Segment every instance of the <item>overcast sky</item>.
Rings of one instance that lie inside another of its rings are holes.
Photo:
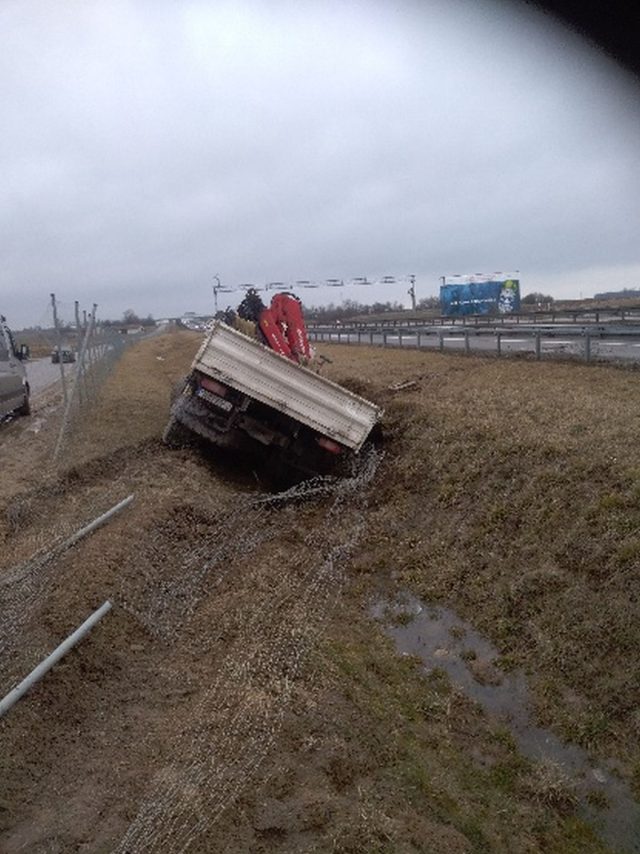
[[[47,321],[49,293],[55,291],[68,318],[77,297],[84,308],[97,301],[99,317],[119,317],[126,308],[158,317],[211,309],[214,273],[228,286],[283,280],[417,275],[417,297],[437,294],[440,275],[519,270],[523,293],[539,289],[560,297],[588,296],[599,290],[640,286],[640,99],[637,83],[577,36],[520,3],[459,0],[420,2],[215,2],[3,0],[0,6],[0,156],[2,184],[0,199],[0,309],[15,327]],[[408,301],[405,281],[394,285],[298,291],[308,305],[346,299]],[[220,295],[220,303],[236,305],[243,294]]]

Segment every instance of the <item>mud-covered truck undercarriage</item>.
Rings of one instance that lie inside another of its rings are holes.
[[[216,321],[196,355],[188,375],[176,390],[163,440],[170,445],[181,444],[190,432],[218,446],[250,451],[270,449],[295,468],[310,472],[325,471],[336,458],[358,453],[382,414],[377,406],[309,369],[279,354],[220,321]]]

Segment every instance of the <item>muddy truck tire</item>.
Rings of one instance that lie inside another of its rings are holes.
[[[182,447],[190,441],[190,432],[179,419],[176,414],[176,411],[181,409],[180,402],[180,398],[188,381],[188,377],[184,376],[173,385],[170,396],[170,418],[163,432],[162,439],[163,443],[169,447],[175,448]]]

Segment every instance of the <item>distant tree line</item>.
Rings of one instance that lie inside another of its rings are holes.
[[[532,292],[521,298],[521,305],[535,305],[554,304],[554,298],[550,295],[546,295],[539,292]]]
[[[309,320],[328,321],[334,321],[364,315],[375,315],[393,312],[401,312],[406,310],[402,304],[396,301],[376,302],[369,304],[347,299],[339,305],[332,303],[325,306],[313,306],[305,307],[305,315]],[[435,297],[429,297],[421,300],[417,303],[417,309],[425,310],[439,307],[439,299]]]
[[[155,326],[155,321],[151,314],[150,314],[143,318],[139,317],[135,311],[131,309],[127,309],[123,314],[122,320],[101,320],[100,323],[104,326]]]

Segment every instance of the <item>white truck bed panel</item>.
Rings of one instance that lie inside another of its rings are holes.
[[[216,322],[196,356],[193,367],[255,399],[284,413],[357,452],[382,413],[377,406],[314,372],[295,363],[221,322]]]

